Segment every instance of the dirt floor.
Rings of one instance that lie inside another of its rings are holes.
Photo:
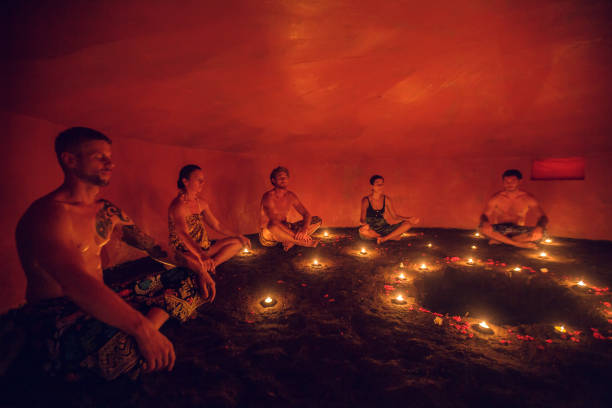
[[[437,229],[415,230],[401,240],[379,246],[359,239],[354,229],[323,229],[331,235],[316,249],[295,247],[285,254],[281,247],[261,248],[254,237],[254,254],[235,258],[219,268],[216,277],[218,292],[216,301],[201,308],[199,317],[182,325],[170,322],[161,329],[175,344],[178,361],[173,372],[148,374],[136,380],[120,379],[110,383],[87,381],[73,384],[47,378],[15,375],[15,366],[3,378],[0,405],[26,407],[359,407],[363,406],[458,407],[488,406],[495,407],[544,406],[567,407],[612,407],[612,296],[608,288],[612,283],[612,242],[555,238],[535,251],[488,244],[486,240],[474,236],[474,231]],[[145,259],[107,271],[108,280],[157,267]],[[475,330],[484,319],[495,333],[487,334]],[[277,303],[265,309],[260,303],[268,295]],[[400,293],[406,303],[393,303]],[[556,332],[555,326],[564,326],[565,333]],[[311,267],[316,258],[322,267]],[[368,254],[358,254],[363,246]]]

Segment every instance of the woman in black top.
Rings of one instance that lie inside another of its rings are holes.
[[[370,183],[372,186],[372,192],[370,195],[363,197],[361,204],[361,213],[360,222],[362,225],[359,229],[360,237],[364,239],[376,239],[378,244],[392,239],[395,240],[400,239],[401,235],[419,222],[419,219],[415,217],[406,217],[398,215],[395,211],[392,204],[391,198],[383,194],[384,184],[384,178],[379,175],[375,175],[370,178]]]

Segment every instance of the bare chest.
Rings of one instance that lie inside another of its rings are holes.
[[[513,198],[502,196],[497,199],[497,212],[508,217],[516,216],[517,217],[524,217],[527,213],[529,209],[529,203],[528,199],[524,196]]]

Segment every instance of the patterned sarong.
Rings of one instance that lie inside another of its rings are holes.
[[[92,373],[111,381],[124,373],[133,377],[137,376],[143,361],[133,338],[121,331],[98,320],[87,314],[71,301],[66,298],[47,299],[34,305],[27,305],[17,312],[26,329],[28,342],[25,352],[29,354],[27,359],[52,375],[62,375],[66,377],[81,376]],[[196,310],[203,302],[193,273],[184,267],[174,269],[151,275],[134,282],[110,285],[123,299],[136,309],[145,314],[151,307],[158,307],[166,311],[171,317],[183,322],[194,316]]]

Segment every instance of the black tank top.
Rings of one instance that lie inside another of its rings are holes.
[[[386,196],[383,196],[383,205],[381,209],[377,210],[373,209],[373,208],[369,199],[369,197],[367,197],[369,205],[366,211],[366,218],[384,218]]]

